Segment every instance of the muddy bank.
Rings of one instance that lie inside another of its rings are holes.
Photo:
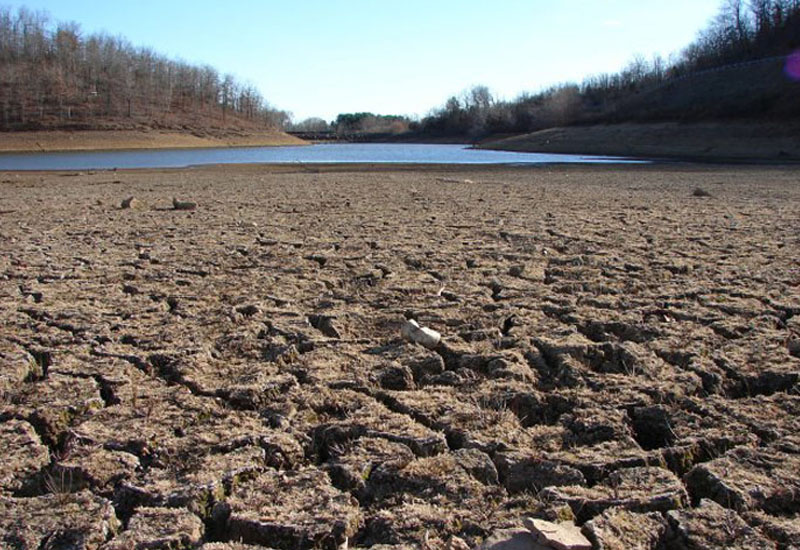
[[[21,132],[0,132],[0,152],[43,152],[97,150],[155,149],[228,147],[301,145],[307,142],[281,132],[245,132],[187,133],[172,131],[149,130],[145,131],[133,130],[95,131],[43,131]]]
[[[798,535],[800,447],[800,240],[800,171],[790,168],[653,166],[498,168],[241,166],[196,169],[0,175],[0,439],[5,450],[0,471],[0,546],[14,548],[246,548],[239,542],[286,549],[372,546],[466,548],[507,536],[531,540],[520,529],[523,517],[575,522],[596,548],[789,548]],[[442,343],[430,349],[400,338],[408,318],[442,334]]]
[[[534,133],[497,140],[489,140],[477,146],[483,148],[525,152],[530,152],[624,156],[712,161],[746,161],[751,160],[777,162],[800,161],[800,142],[797,138],[800,128],[797,123],[696,123],[690,124],[662,123],[658,124],[632,124],[555,128]]]

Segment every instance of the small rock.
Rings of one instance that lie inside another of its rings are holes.
[[[790,355],[794,357],[800,358],[800,339],[794,339],[789,341],[787,345],[787,349]]]
[[[246,317],[251,317],[261,313],[261,309],[258,305],[254,304],[248,304],[240,306],[235,308],[236,312]]]
[[[189,211],[197,209],[197,204],[195,202],[183,201],[179,201],[177,198],[173,197],[172,202],[174,210],[185,210]]]
[[[427,348],[432,349],[438,345],[441,339],[441,334],[427,327],[421,327],[415,320],[411,319],[404,324],[401,330],[401,334],[404,339],[411,342],[417,343]]]
[[[707,191],[699,187],[697,187],[693,192],[693,196],[696,197],[711,197],[711,194]]]
[[[121,201],[120,206],[121,209],[133,209],[141,207],[141,202],[137,200],[134,196],[131,196]]]
[[[531,532],[526,529],[517,528],[519,529],[509,529],[497,531],[487,538],[478,550],[549,550],[549,548],[539,543]]]
[[[592,550],[592,545],[575,524],[571,522],[554,523],[542,520],[531,518],[525,518],[523,522],[533,535],[537,537],[539,542],[552,548],[559,550]]]
[[[123,293],[130,295],[135,295],[140,293],[139,289],[133,285],[129,285],[125,284],[127,285],[123,285]]]
[[[526,266],[523,264],[517,264],[519,265],[514,265],[510,267],[508,272],[510,276],[516,277],[520,277],[523,275]]]
[[[308,318],[310,324],[316,329],[326,336],[335,339],[341,339],[343,331],[341,329],[338,325],[336,317],[324,315],[310,315]]]
[[[385,389],[400,391],[405,390],[411,390],[415,389],[415,384],[412,371],[408,366],[395,363],[386,366],[378,372],[378,381],[381,387]]]

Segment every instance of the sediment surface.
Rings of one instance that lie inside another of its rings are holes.
[[[64,548],[327,548],[385,545],[466,548],[520,529],[523,517],[575,521],[596,548],[794,548],[800,533],[800,209],[800,170],[792,168],[662,166],[493,168],[242,166],[160,171],[0,174],[0,519],[0,547],[17,549]],[[443,334],[434,350],[401,340],[401,327],[408,318]]]

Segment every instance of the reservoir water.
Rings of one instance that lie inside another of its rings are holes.
[[[372,163],[387,164],[396,163],[419,164],[505,164],[510,165],[568,163],[641,163],[647,161],[600,156],[510,152],[472,149],[465,145],[352,143],[340,144],[317,144],[305,146],[187,149],[36,153],[12,153],[0,154],[0,170],[68,170],[146,168],[177,168],[197,165],[222,164],[278,163]]]

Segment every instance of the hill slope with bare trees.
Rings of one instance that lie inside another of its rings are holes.
[[[200,137],[219,137],[231,133],[277,131],[288,121],[288,114],[270,106],[253,86],[240,83],[231,75],[221,74],[211,66],[199,66],[169,59],[147,48],[133,46],[123,38],[99,34],[83,35],[76,23],[53,23],[46,14],[22,9],[15,11],[0,7],[0,130],[88,130],[111,129],[120,130],[153,129],[177,130]]]
[[[513,101],[496,101],[486,86],[477,86],[459,96],[452,97],[441,107],[422,120],[415,129],[419,135],[435,137],[448,136],[464,136],[473,140],[504,134],[521,134],[559,127],[617,124],[644,124],[662,123],[703,124],[727,122],[783,125],[787,120],[800,121],[800,104],[797,99],[800,88],[800,0],[723,0],[718,14],[688,47],[668,61],[658,57],[651,60],[638,56],[619,73],[590,76],[582,82],[557,85],[537,93],[523,94]]]

